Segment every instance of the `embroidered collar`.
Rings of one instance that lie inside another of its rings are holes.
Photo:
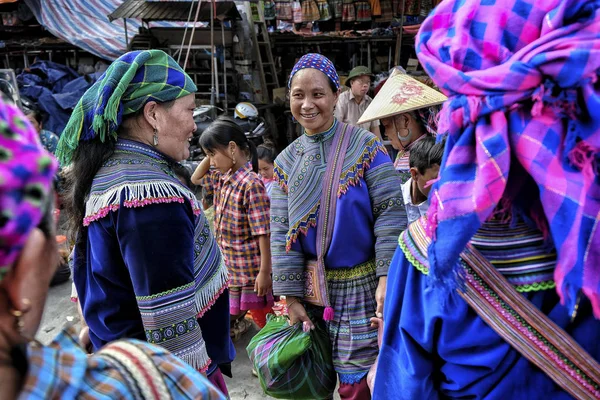
[[[116,144],[115,150],[134,152],[138,153],[143,154],[157,160],[166,162],[170,164],[175,163],[175,161],[169,157],[160,152],[154,148],[146,144],[140,142],[127,139],[119,138]]]
[[[334,119],[334,121],[332,125],[329,129],[324,132],[319,133],[310,135],[305,132],[304,133],[308,140],[312,142],[321,142],[325,141],[329,139],[333,136],[336,131],[338,123],[337,119]]]

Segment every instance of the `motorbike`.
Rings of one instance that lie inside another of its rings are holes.
[[[224,110],[218,107],[209,105],[204,105],[195,109],[193,115],[197,128],[190,143],[190,158],[180,163],[193,173],[198,165],[205,157],[203,150],[199,145],[199,141],[202,134],[220,115],[224,115]],[[259,116],[258,111],[245,118],[236,117],[232,120],[245,132],[247,138],[257,146],[264,142],[264,138],[269,132],[269,126],[265,119]]]

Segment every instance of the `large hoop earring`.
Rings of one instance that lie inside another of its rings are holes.
[[[404,142],[409,141],[412,135],[412,132],[410,128],[401,128],[400,130],[404,129],[407,130],[408,134],[405,136],[401,136],[399,132],[399,130],[397,130],[397,137],[399,141]]]

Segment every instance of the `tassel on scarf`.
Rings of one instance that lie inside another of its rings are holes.
[[[334,318],[334,309],[330,306],[326,306],[323,315],[323,319],[326,321],[332,321]]]

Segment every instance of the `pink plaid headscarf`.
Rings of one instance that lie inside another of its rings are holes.
[[[0,282],[19,256],[30,232],[39,224],[43,216],[43,209],[50,191],[55,173],[58,165],[55,159],[44,149],[39,140],[38,135],[27,119],[18,108],[0,97],[0,261]]]
[[[457,262],[459,254],[480,226],[492,213],[507,190],[509,172],[522,168],[537,185],[545,219],[558,255],[555,278],[561,299],[572,311],[580,290],[590,299],[596,318],[600,318],[600,133],[600,86],[597,81],[600,68],[600,0],[446,0],[440,4],[423,24],[418,35],[417,52],[421,63],[439,88],[449,97],[440,115],[439,131],[449,133],[439,182],[433,186],[430,213],[436,237],[428,252],[433,282],[445,286],[456,285]]]

